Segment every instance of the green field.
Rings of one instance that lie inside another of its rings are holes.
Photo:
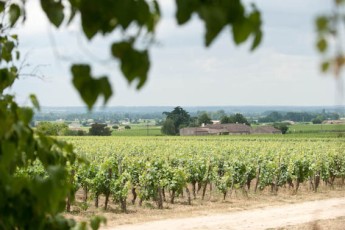
[[[345,132],[345,124],[336,125],[334,124],[294,124],[296,125],[291,125],[290,124],[288,133],[307,133],[326,132]]]
[[[113,130],[112,135],[113,136],[160,136],[162,135],[160,126],[154,126],[136,125],[130,125],[131,129],[125,129],[117,130]]]

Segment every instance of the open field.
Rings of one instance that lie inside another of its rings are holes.
[[[326,132],[345,132],[345,124],[302,124],[296,124],[294,125],[290,125],[289,128],[289,133],[307,133]]]
[[[130,125],[131,129],[127,129],[115,130],[112,131],[112,136],[160,136],[162,135],[160,126],[154,126],[136,125]]]

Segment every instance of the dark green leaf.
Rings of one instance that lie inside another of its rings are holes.
[[[204,6],[200,8],[199,13],[200,17],[204,20],[206,28],[205,41],[205,46],[209,46],[227,24],[227,18],[222,8],[220,7],[206,6]]]
[[[11,27],[13,27],[19,18],[21,13],[20,8],[17,4],[11,4],[9,10],[9,18]]]
[[[247,20],[242,21],[244,22],[238,23],[234,23],[232,27],[232,28],[233,37],[235,44],[240,44],[247,40],[247,39],[250,35],[252,32],[252,27],[249,21]]]
[[[89,65],[73,65],[71,69],[73,76],[73,84],[78,91],[83,100],[87,105],[90,110],[91,110],[96,101],[98,97],[102,95],[104,99],[104,105],[108,101],[112,94],[112,89],[107,77],[102,77],[98,79],[94,79],[91,75],[91,69]]]
[[[181,25],[189,21],[193,12],[195,11],[198,5],[198,1],[196,0],[176,0],[176,4],[177,8],[176,16],[178,24]]]
[[[64,11],[63,13],[64,7],[61,0],[41,0],[41,5],[51,23],[55,25],[57,27],[59,27],[63,21],[64,17]]]
[[[9,71],[5,68],[1,69],[0,70],[0,93],[4,92],[3,91],[3,90],[12,85],[17,76],[16,74]]]
[[[126,78],[129,83],[136,79],[139,80],[137,87],[139,89],[145,84],[150,66],[149,57],[147,50],[141,51],[134,49],[131,42],[121,42],[117,43],[113,43],[112,48],[112,55],[120,60],[121,64],[121,69]]]
[[[251,49],[252,51],[256,49],[261,42],[263,34],[261,30],[259,30],[255,35],[255,36]]]
[[[1,1],[0,2],[0,13],[4,11],[5,7],[5,2]]]

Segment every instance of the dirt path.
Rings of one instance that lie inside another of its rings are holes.
[[[276,228],[291,225],[296,225],[318,220],[330,219],[345,216],[345,198],[333,198],[333,199],[305,202],[301,203],[255,209],[243,211],[233,212],[226,214],[213,214],[204,216],[176,219],[168,219],[137,224],[103,228],[109,230],[113,229],[120,230],[159,230],[163,229],[168,230],[186,230],[225,229],[259,229]]]

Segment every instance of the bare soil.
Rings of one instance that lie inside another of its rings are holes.
[[[345,217],[345,198],[335,198],[331,199],[304,202],[296,204],[291,204],[274,207],[270,207],[258,208],[250,210],[233,212],[229,213],[215,214],[204,216],[184,218],[162,220],[136,224],[119,226],[115,228],[110,226],[104,229],[133,230],[148,230],[163,229],[170,230],[177,229],[181,230],[198,229],[202,230],[209,229],[262,229],[279,228],[283,226],[296,225],[311,222],[315,222],[310,224],[311,229],[319,229],[319,224],[314,221],[332,219],[341,217],[341,218]],[[343,225],[341,229],[345,229],[345,225]],[[304,229],[306,226],[302,226]],[[287,229],[293,229],[292,227]]]
[[[155,202],[151,201],[145,201],[142,206],[130,204],[130,197],[127,204],[127,213],[122,213],[117,203],[110,202],[108,209],[104,211],[104,199],[102,196],[99,202],[99,208],[95,208],[91,199],[85,204],[82,200],[82,191],[77,192],[76,202],[72,207],[72,212],[64,215],[74,218],[78,221],[86,220],[93,215],[101,215],[107,217],[107,225],[101,229],[116,229],[191,229],[345,229],[345,190],[343,186],[336,186],[332,189],[324,186],[316,193],[310,191],[307,185],[303,185],[296,195],[289,189],[281,188],[277,194],[272,194],[269,189],[255,193],[251,192],[245,193],[238,191],[228,195],[225,201],[220,193],[214,190],[207,193],[205,200],[201,200],[200,193],[197,198],[192,200],[192,205],[188,205],[186,201],[186,196],[178,196],[174,205],[164,201],[164,209],[158,209]],[[167,202],[169,199],[169,194],[167,194]]]

